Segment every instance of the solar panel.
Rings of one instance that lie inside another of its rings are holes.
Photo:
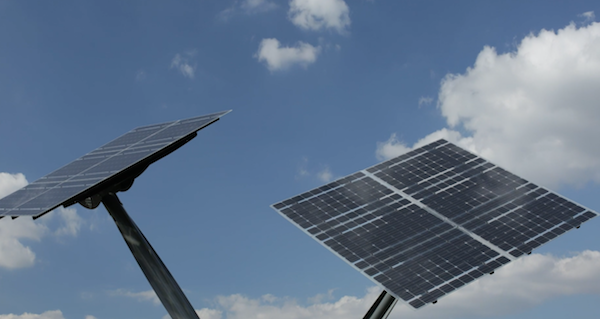
[[[131,174],[138,175],[149,165],[172,152],[183,145],[196,136],[197,131],[215,122],[230,111],[225,111],[197,117],[159,124],[139,127],[96,149],[61,168],[39,179],[25,187],[5,197],[0,200],[0,218],[7,216],[31,216],[38,217],[61,205],[68,206],[95,194],[100,190]]]
[[[598,215],[594,212],[513,174],[445,140],[439,140],[415,150],[273,205],[274,209],[312,237],[392,294],[415,308],[420,308],[508,263]]]

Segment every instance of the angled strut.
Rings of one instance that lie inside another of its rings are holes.
[[[169,271],[140,230],[127,213],[117,196],[113,193],[108,193],[102,197],[102,202],[105,207],[114,220],[118,228],[147,279],[172,319],[199,319],[198,315]]]
[[[397,302],[397,299],[389,293],[384,290],[377,299],[362,319],[386,319]]]

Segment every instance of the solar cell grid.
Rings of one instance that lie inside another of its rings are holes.
[[[597,214],[527,181],[444,140],[440,140],[295,197],[275,204],[273,208],[391,293],[417,309],[500,267],[597,215]]]
[[[145,161],[159,152],[165,150],[176,142],[183,141],[185,137],[208,125],[227,113],[227,111],[185,120],[176,121],[137,128],[47,175],[0,200],[0,216],[40,216],[46,212],[66,203],[70,199],[98,184],[113,177],[124,170]]]

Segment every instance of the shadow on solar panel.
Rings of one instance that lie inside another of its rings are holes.
[[[295,225],[384,289],[381,295],[364,318],[386,318],[398,299],[417,309],[435,303],[444,296],[507,264],[598,215],[599,214],[515,175],[457,146],[442,139],[397,157],[273,205],[274,209]]]

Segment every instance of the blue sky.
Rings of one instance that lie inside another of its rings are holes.
[[[600,146],[598,142],[600,114],[600,24],[595,22],[600,7],[596,1],[432,1],[300,0],[176,1],[29,2],[0,0],[0,198],[137,126],[180,119],[233,108],[233,112],[201,132],[194,141],[149,168],[120,198],[204,319],[260,318],[361,318],[378,293],[371,282],[278,215],[268,205],[356,171],[442,136],[524,177],[548,187],[596,211],[600,210]],[[163,318],[167,311],[155,301],[150,288],[104,208],[91,211],[74,206],[33,221],[25,218],[0,220],[0,319]],[[554,318],[594,316],[600,296],[600,237],[595,219],[496,273],[453,294],[420,312],[398,305],[392,318]]]

